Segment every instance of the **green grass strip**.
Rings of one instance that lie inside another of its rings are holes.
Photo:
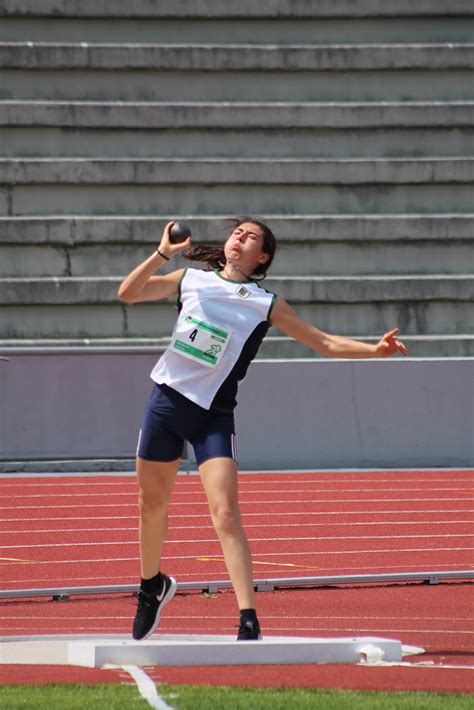
[[[127,708],[139,710],[150,710],[150,706],[139,694],[137,687],[131,678],[131,685],[113,684],[85,685],[81,684],[59,685],[0,685],[0,707],[4,710],[13,710],[24,708],[39,710],[103,710],[123,710]]]
[[[274,710],[381,710],[472,710],[474,704],[472,695],[455,693],[398,692],[390,693],[386,692],[312,689],[264,689],[178,685],[157,685],[160,696],[168,705],[176,710]],[[0,707],[4,710],[16,710],[20,708],[39,710],[114,710],[151,708],[149,704],[141,698],[135,685],[110,683],[106,685],[6,685],[0,686]]]

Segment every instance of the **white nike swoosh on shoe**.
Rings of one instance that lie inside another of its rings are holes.
[[[166,589],[166,584],[164,581],[162,593],[159,596],[157,593],[157,599],[160,604],[162,602],[165,595]]]

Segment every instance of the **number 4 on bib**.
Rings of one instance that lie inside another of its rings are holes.
[[[226,348],[230,339],[230,333],[220,328],[195,318],[189,314],[184,314],[179,320],[172,338],[171,350],[183,356],[207,366],[216,368]]]

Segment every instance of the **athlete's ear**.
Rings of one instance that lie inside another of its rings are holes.
[[[265,253],[262,253],[259,258],[259,262],[260,264],[264,264],[267,263],[270,257],[269,254]]]

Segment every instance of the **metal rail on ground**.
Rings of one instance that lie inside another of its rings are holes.
[[[277,588],[311,586],[341,585],[410,582],[422,582],[430,584],[437,584],[442,581],[474,579],[474,570],[452,570],[448,571],[404,572],[377,574],[341,575],[304,577],[278,578],[258,579],[253,581],[256,591],[272,591]],[[57,587],[32,589],[0,590],[0,599],[13,598],[52,597],[57,600],[65,599],[74,595],[90,595],[132,593],[139,591],[137,583],[127,585],[111,585],[72,587]],[[201,581],[178,582],[177,589],[181,591],[198,590],[209,593],[215,593],[220,589],[232,588],[232,583],[228,580],[203,580]]]

